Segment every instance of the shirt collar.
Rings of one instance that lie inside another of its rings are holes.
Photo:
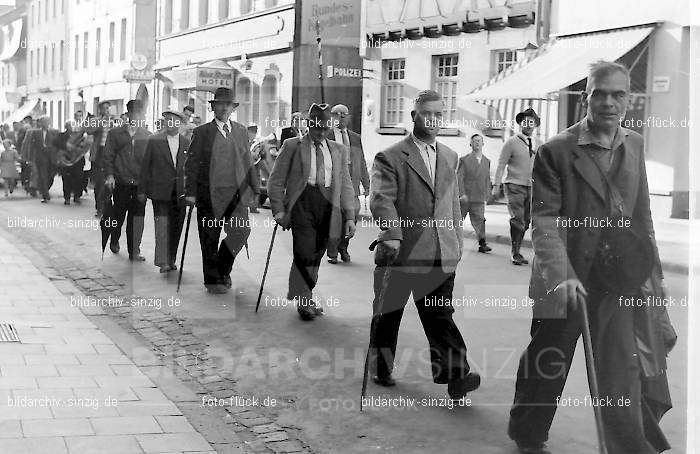
[[[618,124],[611,148],[604,146],[596,140],[591,131],[588,117],[586,115],[580,123],[580,130],[577,145],[589,145],[593,144],[602,148],[614,150],[626,141],[627,136],[629,136],[629,131]]]
[[[523,139],[527,144],[528,140],[532,140],[532,136],[528,136],[521,132],[519,132],[518,135],[521,139]],[[534,141],[533,142],[534,144]]]
[[[231,127],[231,123],[230,119],[225,122],[220,121],[217,117],[214,118],[216,123],[219,128],[219,129],[223,129],[224,124],[228,124],[229,126],[229,132],[232,128]]]
[[[411,136],[411,137],[414,142],[418,147],[420,149],[425,149],[429,147],[436,151],[436,146],[437,142],[436,141],[431,144],[425,142],[417,138],[413,132],[412,131]]]

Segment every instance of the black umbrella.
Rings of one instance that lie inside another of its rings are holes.
[[[105,187],[102,191],[101,197],[103,200],[103,212],[100,221],[101,239],[102,260],[104,257],[104,251],[114,229],[112,220],[114,215],[114,206],[112,198],[112,191]]]

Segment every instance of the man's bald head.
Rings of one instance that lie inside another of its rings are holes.
[[[331,110],[331,114],[334,122],[340,130],[346,129],[349,122],[350,112],[349,114],[349,109],[346,105],[338,104],[333,106]]]

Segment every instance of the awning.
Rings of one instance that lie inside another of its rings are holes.
[[[3,25],[0,29],[0,54],[0,61],[4,61],[14,56],[20,47],[23,24],[23,19],[20,18],[8,24]]]
[[[642,26],[555,38],[535,52],[531,57],[501,73],[467,95],[467,99],[482,101],[505,99],[552,99],[551,94],[587,77],[590,64],[599,60],[615,61],[627,53],[648,36],[655,29],[656,24]]]
[[[3,121],[3,123],[11,125],[15,122],[21,122],[22,119],[33,112],[37,105],[39,101],[35,99],[33,100],[29,100],[27,101],[10,115],[10,116]]]

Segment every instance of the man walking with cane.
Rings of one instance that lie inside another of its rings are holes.
[[[185,200],[188,205],[196,205],[199,237],[201,249],[204,284],[209,293],[226,294],[232,286],[230,274],[237,255],[245,245],[250,232],[248,209],[258,197],[260,188],[253,169],[246,127],[239,123],[230,120],[230,116],[239,103],[235,102],[232,90],[221,86],[215,92],[214,99],[209,101],[215,116],[213,120],[194,129],[185,167]],[[222,227],[227,236],[220,244],[219,240]]]
[[[355,196],[348,168],[347,155],[339,144],[327,139],[332,123],[328,104],[314,104],[309,109],[309,132],[301,138],[289,138],[284,142],[268,182],[270,204],[275,221],[285,229],[291,228],[293,240],[293,261],[290,272],[287,299],[295,301],[300,319],[310,321],[322,313],[322,306],[317,305],[312,294],[318,279],[318,270],[329,241],[338,241],[342,235],[352,237],[355,231]]]
[[[641,298],[662,292],[660,263],[651,218],[642,136],[620,126],[629,100],[630,82],[628,69],[617,63],[600,61],[591,66],[582,102],[586,115],[583,120],[554,137],[540,148],[534,163],[532,197],[534,260],[529,292],[534,301],[530,343],[520,360],[513,405],[510,414],[509,434],[523,454],[545,454],[549,430],[566,381],[577,341],[582,329],[582,311],[587,309],[599,389],[600,409],[605,446],[610,454],[653,454],[670,448],[658,425],[658,419],[671,407],[665,372],[665,356],[676,339],[664,306],[624,306],[622,298]]]
[[[394,386],[392,372],[400,323],[408,297],[412,293],[430,348],[433,382],[446,385],[449,397],[459,399],[480,386],[480,375],[471,371],[467,360],[465,343],[452,317],[454,309],[451,303],[457,264],[461,257],[463,246],[458,184],[456,176],[458,157],[454,151],[436,141],[444,107],[441,95],[432,90],[418,92],[411,114],[414,124],[413,132],[396,144],[375,156],[372,174],[370,210],[382,230],[371,248],[376,246],[374,280],[375,297],[371,331],[370,348],[376,358],[372,358],[373,381],[382,386]]]

